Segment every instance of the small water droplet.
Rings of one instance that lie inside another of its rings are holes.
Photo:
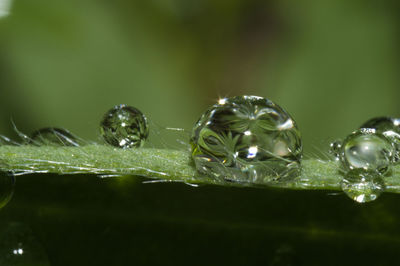
[[[377,199],[384,190],[385,186],[383,179],[379,173],[375,171],[367,171],[363,169],[354,169],[346,173],[342,181],[341,185],[342,189],[346,194],[348,196],[355,201],[361,203],[369,202]]]
[[[116,147],[124,148],[141,147],[144,143],[148,136],[149,132],[147,121],[145,116],[137,109],[133,107],[121,104],[116,106],[110,110],[105,114],[101,123],[100,131],[102,136],[106,142]]]
[[[54,146],[79,146],[83,143],[76,136],[67,130],[59,128],[51,127],[42,128],[35,131],[31,134],[30,139],[30,144],[38,145],[41,146],[45,145]]]
[[[11,266],[24,265],[41,265],[45,266],[50,265],[47,255],[42,245],[38,241],[35,237],[31,229],[27,226],[21,223],[10,223],[7,225],[0,231],[0,265],[7,265]]]
[[[342,145],[342,140],[336,140],[334,141],[332,141],[334,142],[330,143],[330,146],[329,153],[333,155],[336,159],[339,159]]]
[[[15,182],[15,178],[13,175],[5,173],[6,172],[1,172],[0,175],[0,209],[7,205],[7,203],[11,200],[14,190]]]
[[[382,174],[388,171],[391,165],[393,159],[394,149],[390,141],[382,134],[373,129],[367,129],[363,128],[356,131],[349,135],[343,142],[340,154],[340,158],[342,165],[344,171],[360,168],[367,170],[377,171]]]
[[[279,106],[267,99],[255,96],[238,96],[221,100],[206,111],[194,126],[191,139],[192,151],[192,157],[199,172],[209,175],[217,179],[237,182],[258,183],[262,184],[277,181],[284,181],[297,176],[300,170],[300,160],[302,156],[302,144],[299,131],[295,122],[289,114]]]
[[[394,162],[400,162],[400,119],[396,118],[388,117],[377,117],[369,120],[363,124],[360,128],[371,128],[376,130],[386,136],[393,144],[395,148]]]

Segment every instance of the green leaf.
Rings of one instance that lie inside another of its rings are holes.
[[[21,145],[23,146],[0,146],[0,169],[4,171],[10,171],[16,174],[35,173],[76,174],[82,173],[87,174],[96,174],[104,176],[136,175],[155,179],[200,184],[216,184],[228,186],[248,186],[252,184],[229,183],[198,174],[191,161],[189,152],[176,150],[147,148],[133,149],[119,149],[104,145],[90,145],[78,147],[66,147]],[[334,161],[325,161],[317,159],[305,159],[302,163],[301,175],[289,182],[275,184],[274,186],[293,189],[317,189],[340,190],[341,176],[338,163]],[[391,176],[385,177],[388,191],[400,193],[399,166],[395,167]]]

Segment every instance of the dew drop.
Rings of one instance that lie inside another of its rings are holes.
[[[8,204],[7,203],[11,200],[14,190],[15,182],[15,177],[12,175],[8,174],[4,172],[1,172],[0,175],[0,209],[1,209]]]
[[[6,224],[0,232],[0,265],[14,266],[21,265],[38,265],[45,266],[50,265],[47,255],[43,247],[36,238],[30,228],[24,224],[14,222]]]
[[[142,147],[148,136],[149,132],[147,121],[146,117],[137,109],[133,107],[122,104],[123,105],[117,105],[106,113],[103,118],[100,125],[100,132],[105,141],[109,144],[116,147],[123,148]]]
[[[336,159],[339,159],[340,155],[341,148],[342,144],[342,141],[340,140],[336,140],[334,141],[332,141],[334,142],[330,143],[330,146],[329,153],[333,155]]]
[[[221,100],[206,111],[194,126],[191,139],[192,151],[192,157],[198,171],[222,181],[228,181],[261,184],[277,181],[285,181],[297,176],[300,170],[300,160],[302,156],[302,144],[300,134],[295,122],[289,114],[279,106],[267,99],[255,96],[238,96],[231,98],[226,98]]]
[[[400,119],[396,118],[388,117],[377,117],[369,120],[363,124],[360,128],[372,128],[386,136],[393,144],[395,148],[395,154],[393,158],[394,162],[400,162]]]
[[[41,146],[45,145],[54,146],[74,146],[76,147],[81,145],[82,141],[77,138],[74,134],[65,129],[58,128],[52,127],[48,127],[46,128],[42,128],[35,131],[31,134],[30,139],[30,144],[38,145]]]
[[[379,173],[375,171],[371,171],[362,169],[354,169],[346,173],[342,181],[341,186],[344,193],[349,197],[355,201],[361,203],[369,202],[377,199],[384,190],[385,186],[383,179]]]
[[[366,170],[377,171],[382,174],[388,171],[392,162],[394,153],[394,149],[390,141],[382,134],[373,129],[368,129],[362,128],[349,135],[343,142],[340,155],[340,159],[344,171],[360,168]]]

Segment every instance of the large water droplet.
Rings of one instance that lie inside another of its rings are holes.
[[[82,142],[77,137],[67,130],[59,128],[51,127],[42,128],[35,131],[31,134],[30,139],[30,143],[36,145],[64,146],[80,146]]]
[[[343,141],[340,158],[342,164],[343,170],[347,171],[353,169],[361,168],[367,170],[377,171],[382,174],[388,171],[393,159],[394,149],[390,141],[382,134],[373,129],[367,129],[363,128],[356,131],[351,134]]]
[[[7,203],[11,200],[14,190],[15,181],[15,177],[12,175],[8,174],[4,172],[0,172],[0,209],[7,205]]]
[[[342,189],[346,194],[348,196],[355,201],[361,203],[372,201],[378,198],[380,194],[384,191],[385,187],[384,182],[381,176],[378,172],[374,171],[370,171],[362,169],[354,169],[346,173],[342,181],[341,185]]]
[[[284,181],[296,176],[300,169],[300,160],[302,156],[302,144],[299,131],[295,122],[289,114],[279,106],[267,99],[255,96],[239,96],[235,97],[222,99],[206,111],[194,126],[191,139],[192,149],[192,157],[199,172],[209,175],[217,179],[240,182],[257,183],[261,184],[279,180]]]
[[[8,223],[0,232],[0,265],[14,266],[25,265],[38,265],[45,266],[50,265],[45,250],[35,237],[31,229],[25,225],[21,223]]]
[[[396,118],[386,117],[377,117],[369,120],[363,124],[360,128],[372,128],[380,132],[388,138],[393,144],[396,150],[395,152],[395,156],[393,157],[395,162],[399,162],[400,160],[400,119]]]
[[[133,107],[125,105],[118,105],[111,109],[105,114],[101,123],[100,131],[102,136],[106,142],[114,146],[122,148],[141,147],[144,143],[148,136],[149,132],[147,121],[144,115],[137,109]]]

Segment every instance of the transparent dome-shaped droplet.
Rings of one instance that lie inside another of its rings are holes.
[[[342,181],[341,185],[342,189],[346,194],[348,196],[355,201],[361,203],[369,202],[374,200],[378,198],[380,194],[384,191],[385,185],[382,176],[378,172],[374,171],[370,171],[362,169],[354,169],[346,173]]]
[[[393,144],[395,148],[395,153],[393,158],[395,162],[400,162],[400,119],[396,118],[386,117],[377,117],[369,120],[363,124],[360,128],[372,128],[386,136]]]
[[[12,175],[8,174],[4,172],[1,172],[0,175],[0,209],[7,205],[7,204],[11,199],[14,191],[15,181],[15,177]]]
[[[262,184],[274,181],[284,181],[296,176],[300,170],[300,160],[302,156],[302,144],[299,131],[295,122],[289,114],[279,106],[267,99],[255,96],[240,96],[222,99],[205,112],[194,126],[191,139],[192,149],[192,157],[199,172],[209,175],[217,179],[238,182],[257,183]]]
[[[80,139],[67,130],[59,128],[51,127],[42,128],[35,131],[31,134],[30,139],[30,144],[38,145],[40,146],[44,145],[55,146],[79,146],[83,143]]]
[[[342,164],[343,170],[347,171],[354,169],[361,168],[365,170],[377,171],[380,173],[384,173],[388,171],[393,159],[394,152],[394,148],[389,140],[382,134],[373,129],[367,129],[363,128],[356,131],[349,135],[343,142],[340,155],[340,159]]]
[[[144,143],[148,136],[149,132],[147,121],[144,115],[137,109],[133,107],[125,105],[117,105],[112,109],[107,112],[104,116],[101,122],[100,128],[101,134],[105,141],[110,144],[116,147],[124,148],[141,147]]]
[[[332,154],[335,158],[339,159],[340,154],[341,150],[342,142],[341,140],[336,140],[331,143],[330,142],[330,146],[329,153]]]
[[[47,255],[43,247],[34,235],[31,229],[27,226],[21,223],[10,223],[0,230],[0,265],[14,266],[27,265],[35,265],[46,266],[50,265]]]

